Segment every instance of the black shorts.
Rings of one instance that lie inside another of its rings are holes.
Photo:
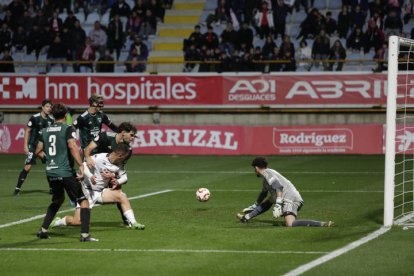
[[[25,163],[25,165],[32,164],[30,165],[35,165],[36,163],[36,156],[34,152],[30,151],[29,151],[26,156]]]
[[[48,176],[47,178],[50,186],[52,189],[52,201],[60,199],[65,197],[64,192],[66,189],[66,192],[70,199],[79,203],[86,198],[82,190],[81,183],[74,177],[54,177]]]

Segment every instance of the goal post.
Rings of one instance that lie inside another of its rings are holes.
[[[384,227],[390,227],[396,225],[414,226],[414,202],[413,198],[414,192],[414,115],[410,113],[410,109],[414,108],[414,40],[393,36],[389,37],[388,54],[387,99],[386,117],[385,152],[384,200]]]

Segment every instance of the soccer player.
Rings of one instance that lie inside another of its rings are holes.
[[[129,145],[131,141],[132,141],[136,134],[137,130],[133,125],[127,122],[122,122],[118,128],[119,133],[107,132],[102,132],[93,140],[89,144],[85,149],[84,152],[85,159],[87,164],[90,169],[93,169],[95,165],[93,159],[91,156],[92,153],[99,153],[110,152],[117,149],[118,145],[123,144]],[[123,215],[124,213],[120,203],[117,203],[117,207],[121,215],[124,226],[130,227],[132,226],[127,218]],[[132,150],[130,147],[129,156],[125,159],[123,167],[132,154]]]
[[[116,132],[118,132],[118,129],[116,125],[112,123],[108,116],[101,110],[104,106],[103,96],[97,94],[93,94],[89,99],[89,103],[90,107],[74,121],[73,126],[79,130],[80,137],[81,147],[84,150],[91,141],[101,133],[102,124],[107,125],[111,129]]]
[[[335,224],[331,221],[326,222],[311,220],[297,220],[296,217],[304,202],[300,194],[292,183],[278,172],[276,170],[268,168],[268,161],[263,157],[257,157],[251,162],[257,177],[263,177],[263,188],[256,201],[254,204],[244,209],[242,213],[237,214],[237,216],[242,223],[247,222],[253,218],[267,211],[274,203],[273,216],[276,219],[283,215],[286,226],[290,227],[307,226],[324,226],[329,227]],[[264,200],[269,192],[270,196],[268,199]]]
[[[52,111],[55,121],[51,126],[43,129],[36,150],[38,152],[43,150],[46,155],[46,175],[50,186],[52,190],[52,202],[48,207],[47,212],[37,236],[41,239],[45,239],[49,238],[48,229],[52,221],[65,199],[65,190],[71,200],[76,201],[80,205],[81,229],[80,242],[98,241],[89,235],[89,230],[90,214],[89,203],[84,194],[80,182],[75,178],[74,162],[78,163],[80,171],[79,177],[83,177],[83,171],[82,160],[76,142],[76,131],[73,127],[66,124],[67,107],[63,104],[57,104],[53,106]]]
[[[36,164],[36,157],[40,157],[44,163],[45,159],[45,156],[43,152],[40,152],[37,156],[35,153],[36,148],[40,135],[41,129],[50,126],[54,121],[50,115],[52,108],[52,102],[47,99],[42,101],[41,112],[37,113],[30,117],[25,130],[24,137],[24,151],[26,155],[25,165],[18,177],[17,183],[13,195],[19,195],[21,191],[21,188],[27,176],[30,171],[33,164]]]
[[[101,204],[112,203],[120,203],[124,215],[130,223],[132,228],[141,230],[145,230],[145,225],[138,223],[135,218],[132,208],[126,194],[121,191],[121,185],[127,182],[127,177],[126,173],[123,169],[123,164],[128,157],[130,152],[130,148],[128,144],[124,143],[120,143],[117,148],[110,153],[109,154],[105,153],[96,154],[89,158],[93,159],[94,167],[92,171],[89,168],[85,161],[84,164],[84,176],[82,182],[82,188],[89,201],[89,208],[91,208],[97,203]],[[75,208],[74,216],[66,216],[62,218],[56,218],[52,223],[52,227],[68,225],[77,225],[81,224],[82,220],[80,216],[79,208]],[[110,183],[112,188],[108,188]]]

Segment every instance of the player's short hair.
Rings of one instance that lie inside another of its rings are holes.
[[[263,168],[267,168],[268,163],[265,157],[261,156],[254,158],[251,165],[254,167]]]
[[[131,124],[132,123],[127,122],[123,122],[118,126],[118,130],[120,134],[123,131],[129,132],[133,131],[136,135],[137,131],[136,127]]]
[[[46,105],[47,104],[53,105],[51,100],[47,99],[44,99],[41,104],[42,106],[42,107]]]
[[[115,153],[119,153],[123,155],[129,154],[130,150],[130,146],[128,144],[124,143],[120,143],[113,152]]]
[[[103,104],[103,97],[101,95],[94,93],[96,94],[92,94],[92,96],[88,99],[90,107],[91,106],[95,104],[95,103],[98,104],[100,103]]]
[[[54,105],[53,105],[52,109],[52,113],[53,117],[57,120],[65,118],[65,116],[68,111],[67,107],[62,103],[58,103]]]

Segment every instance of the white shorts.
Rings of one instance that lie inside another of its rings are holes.
[[[295,202],[290,200],[284,199],[283,210],[283,214],[290,214],[295,216],[296,218],[298,213],[298,212],[301,208],[303,206],[303,202],[299,202],[297,201]]]
[[[104,190],[100,191],[96,191],[91,189],[89,189],[83,185],[82,184],[82,189],[85,196],[88,199],[89,203],[89,209],[92,209],[95,204],[101,204],[103,203],[102,196]],[[77,203],[77,208],[81,207],[80,206],[79,207]]]

